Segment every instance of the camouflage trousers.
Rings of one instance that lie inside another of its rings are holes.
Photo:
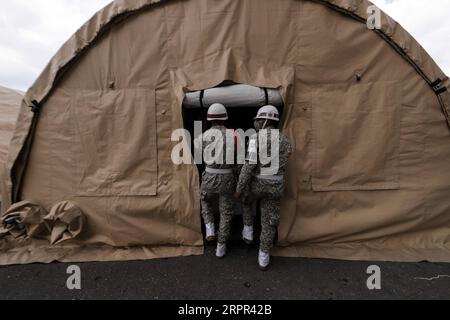
[[[250,191],[250,187],[247,187],[241,196],[241,201],[243,217],[243,222],[244,226],[254,226],[253,205],[252,197]]]
[[[260,250],[266,253],[270,253],[270,252],[273,247],[276,235],[277,230],[280,220],[280,199],[264,199],[264,198],[260,200],[261,214],[261,225]]]
[[[266,253],[270,253],[271,249],[273,248],[277,230],[280,222],[280,215],[281,199],[284,188],[284,182],[279,182],[263,181],[255,179],[252,184],[251,191],[253,199],[259,200],[261,212],[261,225],[260,250]]]
[[[231,225],[233,216],[234,208],[234,202],[233,198],[231,194],[218,194],[219,203],[220,221],[220,225],[218,235],[218,243],[223,244],[227,243],[230,237],[231,233]],[[202,213],[205,224],[215,223],[214,214],[214,198],[212,194],[207,193],[203,192],[201,197]]]
[[[280,199],[276,200],[272,199],[266,199],[262,198],[264,199],[260,199],[261,215],[261,222],[262,230],[261,228],[260,247],[261,251],[268,253],[272,249],[280,219],[279,215],[280,209]],[[253,206],[246,204],[242,204],[243,212],[243,220],[245,226],[254,226]]]
[[[242,203],[243,217],[243,222],[244,226],[254,226],[253,205],[251,204]]]

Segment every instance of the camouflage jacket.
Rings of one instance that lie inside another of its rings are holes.
[[[216,126],[203,133],[202,150],[205,154],[204,160],[207,167],[214,169],[229,169],[233,170],[233,173],[227,174],[215,174],[204,172],[202,176],[202,184],[201,189],[202,193],[232,194],[236,188],[236,179],[235,174],[236,166],[233,164],[227,164],[227,155],[230,155],[232,161],[234,161],[234,153],[235,144],[233,135],[227,137],[227,128],[223,126]],[[220,154],[216,155],[214,151],[217,144],[219,144]],[[209,153],[213,158],[207,158]],[[214,139],[220,137],[219,140]],[[218,161],[211,161],[212,160],[220,160]],[[197,146],[199,143],[197,140]]]
[[[241,171],[237,188],[237,192],[244,193],[246,188],[253,182],[252,193],[274,193],[278,198],[284,189],[284,181],[271,181],[258,179],[254,179],[255,176],[262,175],[268,175],[285,176],[287,165],[292,152],[292,146],[287,137],[278,130],[273,128],[262,130],[256,135],[252,137],[249,145],[246,163]],[[272,144],[278,137],[278,146]],[[260,157],[261,154],[268,156],[264,159]]]

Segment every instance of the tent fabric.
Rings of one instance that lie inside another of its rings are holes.
[[[11,138],[14,132],[15,127],[20,108],[20,104],[23,97],[24,93],[20,91],[10,89],[0,86],[0,166],[3,167],[7,159],[8,150]]]
[[[61,261],[98,261],[143,259],[204,253],[200,222],[199,177],[196,165],[175,166],[170,160],[174,142],[170,141],[172,131],[183,126],[181,107],[186,92],[212,88],[226,81],[279,90],[285,103],[282,129],[296,147],[289,166],[277,247],[274,251],[276,255],[368,260],[417,261],[450,261],[450,200],[449,92],[436,95],[430,86],[438,79],[442,80],[441,87],[449,88],[449,80],[425,51],[400,25],[383,13],[381,30],[369,30],[365,24],[369,2],[361,0],[233,0],[137,1],[117,0],[95,15],[61,48],[25,96],[12,142],[7,165],[8,174],[2,186],[3,196],[13,202],[31,200],[48,212],[57,203],[69,201],[78,207],[85,218],[82,232],[74,239],[52,246],[49,241],[30,238],[0,241],[0,264]],[[34,100],[40,103],[41,113],[31,113],[29,107]]]
[[[0,232],[0,238],[11,237],[14,239],[22,238],[35,239],[45,239],[49,241],[52,246],[69,240],[76,239],[83,230],[84,220],[84,215],[80,209],[73,203],[66,201],[55,205],[48,214],[41,206],[27,201],[22,201],[11,206],[7,211],[2,219],[2,223],[3,227]]]

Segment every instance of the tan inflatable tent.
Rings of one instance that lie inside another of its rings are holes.
[[[24,93],[17,90],[10,89],[0,86],[0,166],[3,168],[7,158],[8,150],[9,146],[15,127],[19,111],[20,103],[23,97]]]
[[[369,30],[366,25],[368,2],[364,0],[193,0],[141,1],[118,0],[99,12],[62,47],[25,96],[9,156],[8,177],[3,188],[4,196],[16,204],[2,215],[9,218],[21,217],[25,231],[20,232],[5,224],[0,242],[0,264],[61,261],[99,261],[141,259],[203,254],[199,197],[199,174],[196,165],[174,165],[171,161],[171,131],[183,127],[182,102],[186,92],[216,87],[225,81],[280,90],[284,100],[283,129],[296,147],[289,167],[276,255],[349,259],[407,261],[450,261],[450,155],[449,80],[416,41],[399,25],[383,13],[381,30]],[[52,222],[39,229],[42,220]],[[50,219],[41,219],[49,212]]]

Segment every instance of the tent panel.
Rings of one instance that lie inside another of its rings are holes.
[[[73,159],[73,193],[78,196],[155,196],[157,192],[157,155],[155,105],[155,91],[140,89],[127,89],[125,90],[90,91],[80,91],[73,99],[71,112],[73,129],[71,154]]]
[[[394,82],[376,82],[345,86],[330,85],[322,88],[321,92],[313,93],[312,116],[312,150],[311,154],[313,163],[312,180],[312,187],[314,191],[384,190],[399,189],[400,114],[401,108],[401,86]]]

